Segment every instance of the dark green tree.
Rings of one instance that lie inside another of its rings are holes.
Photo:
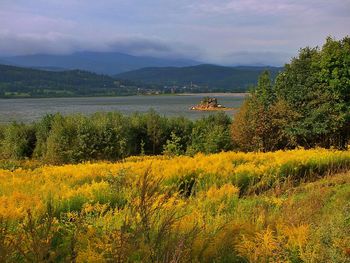
[[[349,36],[342,40],[337,41],[329,37],[322,49],[316,48],[305,48],[300,50],[298,57],[292,59],[291,63],[286,65],[284,71],[276,78],[276,86],[277,96],[287,102],[299,115],[299,119],[293,123],[294,128],[289,130],[291,136],[297,139],[297,144],[306,147],[313,147],[315,146],[345,148],[349,137],[349,85],[349,59],[350,55],[349,42]]]
[[[230,130],[231,120],[225,113],[221,112],[216,114],[208,116],[196,121],[193,127],[191,137],[192,137],[191,144],[188,146],[187,151],[190,155],[198,152],[209,153],[218,153],[216,152],[231,150],[232,148],[232,142],[230,134]]]
[[[3,131],[3,139],[1,142],[1,150],[2,154],[5,158],[14,159],[21,159],[28,158],[32,157],[36,142],[35,131],[34,127],[31,125],[20,124],[16,123],[12,123],[6,127]]]
[[[152,154],[159,154],[163,151],[162,146],[165,142],[166,138],[164,133],[166,125],[166,118],[163,118],[153,110],[151,110],[147,113],[146,118],[147,122],[147,135],[151,144]]]
[[[259,77],[257,86],[254,92],[259,103],[261,103],[264,107],[266,109],[275,102],[276,96],[273,85],[272,84],[269,71],[266,70],[262,72],[262,73]]]

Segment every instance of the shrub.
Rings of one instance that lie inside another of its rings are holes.
[[[163,154],[171,156],[176,155],[180,155],[184,153],[184,149],[183,151],[181,144],[181,138],[177,136],[173,131],[170,136],[171,138],[167,140],[165,145],[164,146]]]
[[[52,126],[52,123],[55,117],[55,115],[49,114],[43,117],[39,122],[35,124],[36,143],[33,155],[35,158],[42,159],[45,157],[47,150],[47,140],[50,134]]]
[[[31,158],[35,147],[36,140],[34,127],[32,125],[28,125],[13,123],[9,125],[4,129],[2,144],[1,146],[2,148],[2,153],[5,158],[16,159]]]
[[[72,162],[77,161],[74,158],[72,146],[75,144],[74,141],[77,137],[75,136],[77,135],[75,127],[76,125],[75,121],[72,117],[68,118],[58,115],[53,118],[51,131],[47,139],[47,149],[45,157],[45,161],[49,163],[55,163],[55,164]]]
[[[229,129],[231,122],[231,120],[225,113],[221,112],[214,115],[210,115],[209,117],[205,117],[195,122],[193,127],[191,136],[192,140],[187,150],[188,154],[193,154],[198,152],[207,153],[216,153],[222,151],[227,151],[232,149],[232,145],[231,140]]]

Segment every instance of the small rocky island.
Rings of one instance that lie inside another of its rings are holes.
[[[206,97],[202,99],[202,101],[198,105],[191,107],[191,110],[211,111],[212,110],[231,110],[234,108],[229,108],[225,107],[220,104],[218,104],[217,98],[213,97]]]

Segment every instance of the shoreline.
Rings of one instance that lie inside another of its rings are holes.
[[[206,109],[202,109],[190,108],[190,110],[195,111],[206,111],[204,112],[210,111],[208,112],[213,111],[232,111],[240,109],[238,108],[218,108]]]
[[[37,97],[4,97],[0,98],[0,100],[8,100],[27,99],[57,99],[78,98],[112,98],[133,97],[139,97],[160,96],[158,97],[165,96],[201,96],[205,97],[206,96],[227,97],[245,97],[249,95],[249,93],[218,93],[212,92],[214,93],[188,93],[166,94],[140,94],[130,95],[108,96],[109,95],[101,96],[61,96],[53,97],[49,96]]]
[[[175,94],[173,95],[182,96],[206,96],[210,95],[210,96],[231,97],[244,97],[249,95],[249,93],[248,92],[244,93],[243,92],[237,93],[226,93],[214,92],[212,93],[183,93]]]

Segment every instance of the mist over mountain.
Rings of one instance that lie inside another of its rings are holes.
[[[11,63],[5,60],[0,58],[0,64],[5,65],[10,65]]]
[[[179,67],[197,65],[202,63],[188,59],[170,59],[142,56],[137,56],[116,52],[78,52],[67,55],[57,55],[41,54],[17,56],[2,58],[0,58],[0,64],[7,64],[17,66],[42,69],[66,70],[79,69],[101,74],[106,74],[111,75],[147,67]]]

